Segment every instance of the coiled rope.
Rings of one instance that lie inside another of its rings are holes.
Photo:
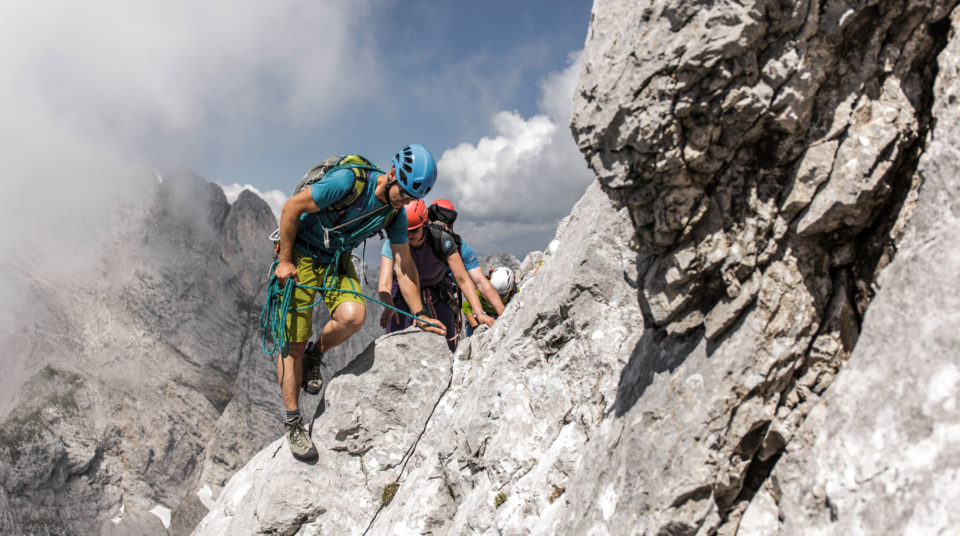
[[[421,318],[364,294],[356,289],[352,280],[350,282],[351,290],[338,288],[342,275],[339,270],[342,255],[338,249],[324,274],[321,286],[302,285],[290,278],[282,284],[275,273],[279,260],[272,262],[270,279],[268,283],[266,301],[260,315],[260,325],[262,329],[262,351],[267,355],[274,355],[279,349],[281,357],[289,356],[289,341],[287,333],[286,312],[290,310],[295,288],[313,289],[322,292],[331,291],[347,293],[362,297],[433,327],[440,327],[435,324],[425,321]],[[294,310],[300,311],[312,308],[319,304],[322,300],[316,300],[312,304]]]

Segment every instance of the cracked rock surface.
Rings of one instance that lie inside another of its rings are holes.
[[[436,405],[450,385],[452,357],[441,337],[411,329],[381,338],[338,371],[325,376],[324,408],[313,424],[312,438],[320,454],[317,464],[305,464],[294,459],[283,436],[266,447],[231,478],[212,509],[196,529],[195,534],[361,534],[381,508],[383,490],[401,476]]]
[[[742,531],[746,534],[806,534],[831,532],[846,534],[898,533],[943,534],[954,532],[960,527],[960,488],[957,484],[960,473],[960,365],[957,354],[960,343],[960,270],[960,156],[957,152],[955,131],[960,124],[960,112],[955,103],[960,94],[960,42],[952,40],[940,57],[934,114],[938,121],[919,167],[923,180],[917,209],[894,260],[880,277],[878,294],[864,320],[863,333],[850,359],[824,397],[824,403],[812,413],[762,489],[744,516],[742,524],[766,517],[770,526]],[[953,32],[960,30],[960,12],[953,12]]]

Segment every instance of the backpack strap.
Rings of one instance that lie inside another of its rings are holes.
[[[374,172],[383,173],[383,171],[369,160],[362,156],[358,155],[347,155],[340,158],[333,167],[331,167],[324,172],[324,175],[343,169],[350,169],[353,173],[355,177],[353,188],[342,198],[328,207],[328,210],[335,211],[341,211],[349,207],[360,198],[367,184],[370,172]]]
[[[369,169],[359,167],[349,167],[355,176],[353,188],[339,200],[328,207],[327,210],[334,211],[341,211],[349,207],[360,198],[366,186],[369,173]],[[328,172],[348,168],[345,166],[330,169]]]

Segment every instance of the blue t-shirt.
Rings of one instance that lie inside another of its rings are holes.
[[[392,208],[375,198],[375,185],[380,172],[369,172],[366,186],[357,201],[343,211],[331,211],[326,208],[342,199],[354,188],[355,174],[349,169],[341,169],[327,174],[320,180],[312,184],[310,188],[313,199],[320,211],[301,215],[297,231],[297,242],[304,241],[309,244],[311,252],[305,251],[301,244],[295,244],[295,248],[303,253],[316,253],[320,262],[329,262],[336,249],[333,240],[329,248],[324,245],[324,228],[331,229],[346,222],[360,218],[331,233],[342,233],[347,236],[373,222],[380,222],[364,236],[357,237],[343,244],[345,253],[351,250],[365,238],[371,236],[381,229],[387,218],[392,213]],[[390,243],[398,244],[407,243],[407,218],[404,208],[400,210],[390,225],[385,228]]]
[[[473,249],[464,241],[463,242],[461,236],[461,242],[460,253],[465,267],[468,272],[473,269],[481,266],[477,256]]]
[[[467,243],[462,241],[459,251],[463,261],[466,270],[468,271],[481,266],[477,257],[474,251]],[[381,252],[382,256],[393,260],[392,249],[389,242],[384,242]]]

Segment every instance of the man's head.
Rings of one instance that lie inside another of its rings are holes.
[[[452,203],[445,199],[438,199],[431,204],[428,210],[428,216],[431,222],[438,222],[443,223],[452,229],[455,221],[457,217],[457,213]]]
[[[408,237],[410,246],[416,249],[422,246],[425,240],[424,224],[427,218],[427,210],[425,204],[422,199],[418,199],[407,202],[405,206],[408,222]]]
[[[492,272],[490,276],[490,282],[495,291],[502,297],[506,297],[516,290],[516,281],[513,271],[507,267],[499,267]]]
[[[437,175],[436,162],[433,156],[422,144],[410,144],[397,152],[392,159],[393,165],[386,175],[386,186],[384,198],[378,197],[384,200],[394,208],[400,208],[408,201],[416,199],[422,199],[432,188],[435,183]]]
[[[437,167],[436,162],[431,152],[421,144],[410,144],[398,151],[394,156],[392,160],[396,180],[398,184],[410,198],[421,199],[427,195],[435,183],[437,175]]]

